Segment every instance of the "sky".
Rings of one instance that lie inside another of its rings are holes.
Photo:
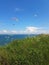
[[[49,0],[0,0],[0,34],[33,34],[36,33],[34,34],[43,33],[49,33]]]

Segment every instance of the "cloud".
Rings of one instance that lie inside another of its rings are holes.
[[[42,33],[47,34],[49,34],[49,30],[46,30],[40,27],[38,27],[40,28],[36,27],[29,26],[27,27],[23,30],[18,30],[20,31],[14,30],[10,30],[12,31],[6,30],[0,30],[0,34],[44,34]]]
[[[33,34],[35,32],[37,32],[35,31],[39,28],[28,26],[30,27],[26,27],[26,29],[24,31],[25,34]]]
[[[34,17],[37,17],[39,15],[35,14],[34,13]]]
[[[7,30],[3,30],[2,32],[7,33],[8,31]]]
[[[16,34],[18,32],[16,30],[12,30],[11,33]]]
[[[2,30],[1,29],[0,34],[16,34],[18,32],[15,30],[10,30],[12,31],[6,30]]]
[[[27,31],[34,32],[38,29],[40,28],[34,27],[29,26],[31,27],[26,27],[26,29]]]
[[[0,30],[0,34],[5,34],[9,32],[6,30],[2,30],[1,32]]]
[[[16,11],[23,11],[25,9],[16,8]]]
[[[14,21],[18,22],[20,20],[16,17],[12,17],[11,19]]]

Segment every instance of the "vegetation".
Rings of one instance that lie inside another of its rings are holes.
[[[22,40],[15,40],[8,44],[8,45],[0,47],[0,65],[49,65],[49,35],[45,35],[44,34],[36,36],[35,36],[31,38],[29,38],[29,37]]]

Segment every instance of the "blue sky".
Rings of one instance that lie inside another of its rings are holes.
[[[25,33],[29,33],[27,32],[32,33],[44,33],[42,32],[47,33],[48,32],[49,34],[49,0],[0,0],[0,33],[4,33],[2,34],[7,33],[22,33],[20,34]]]

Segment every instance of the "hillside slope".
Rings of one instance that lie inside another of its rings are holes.
[[[36,36],[35,36],[31,38],[26,38],[22,40],[15,40],[8,44],[8,45],[1,47],[0,48],[0,65],[49,65],[49,35],[42,35],[44,34]]]

